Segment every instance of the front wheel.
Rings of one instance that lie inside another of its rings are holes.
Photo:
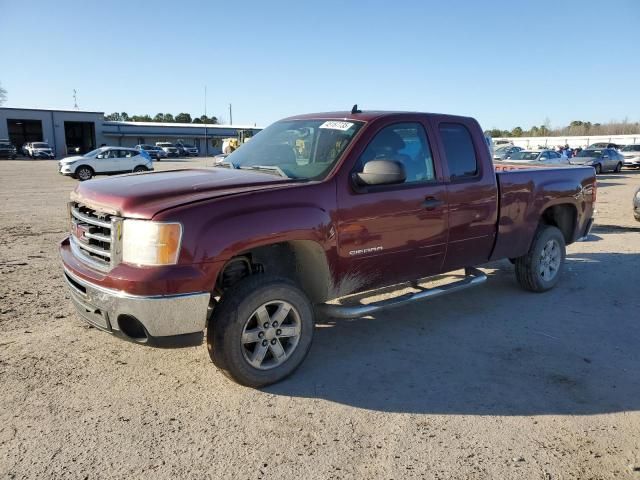
[[[93,175],[93,171],[90,167],[82,166],[75,173],[77,177],[80,181],[85,181],[91,179]]]
[[[618,163],[615,168],[614,173],[620,173],[622,169],[622,163]]]
[[[594,168],[595,168],[595,173],[598,175],[602,173],[602,166],[600,164],[596,164]]]
[[[304,361],[312,342],[314,326],[313,308],[305,294],[294,283],[286,279],[258,274],[247,277],[234,286],[225,291],[219,304],[215,307],[207,329],[207,347],[213,363],[227,376],[241,385],[257,388],[278,382],[292,373]]]
[[[522,288],[535,292],[544,292],[554,287],[559,280],[566,253],[565,240],[561,231],[553,226],[543,225],[537,231],[529,251],[527,254],[515,260],[515,267],[516,277]]]

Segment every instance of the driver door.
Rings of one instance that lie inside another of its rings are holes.
[[[117,155],[117,151],[112,149],[108,149],[96,156],[95,164],[93,168],[96,173],[107,173],[117,171],[118,166],[117,165],[118,160]]]
[[[360,290],[413,280],[439,273],[443,263],[447,245],[448,211],[445,185],[440,181],[424,125],[421,121],[408,122],[404,121],[386,126],[378,131],[355,163],[354,172],[361,172],[367,161],[383,158],[402,163],[407,174],[406,180],[399,184],[368,186],[364,187],[356,185],[351,178],[346,186],[338,188],[338,250],[343,278],[348,284],[346,290]]]

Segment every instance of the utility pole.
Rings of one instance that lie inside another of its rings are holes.
[[[79,110],[79,108],[77,102],[77,90],[75,89],[73,89],[74,108],[75,110]]]
[[[207,130],[207,120],[208,122],[207,115],[207,87],[205,84],[204,91],[204,106],[205,126],[205,156],[209,157],[208,156],[208,151]]]
[[[233,104],[229,103],[229,124],[232,125],[233,125],[232,112],[232,105]]]

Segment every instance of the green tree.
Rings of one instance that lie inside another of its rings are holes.
[[[190,114],[188,113],[179,113],[175,118],[175,122],[178,123],[191,123],[192,119]]]
[[[172,123],[175,122],[173,115],[170,113],[165,113],[163,117],[164,120],[163,121],[168,123]]]
[[[110,114],[105,116],[105,120],[110,121],[117,121],[121,120],[121,114],[117,112],[114,112]]]
[[[511,135],[515,137],[521,137],[523,133],[523,131],[521,127],[517,126],[511,131]]]
[[[2,105],[6,102],[7,98],[7,92],[5,88],[3,88],[0,84],[0,105]]]
[[[130,119],[129,115],[125,112],[121,112],[120,115],[120,120],[123,121],[129,121]]]
[[[154,122],[160,122],[158,123],[164,122],[164,114],[162,113],[157,113],[153,119]]]
[[[538,136],[540,135],[540,131],[538,127],[534,125],[530,130],[529,133],[530,136]]]
[[[193,125],[194,124],[201,124],[204,122],[198,117],[197,117],[192,120]]]

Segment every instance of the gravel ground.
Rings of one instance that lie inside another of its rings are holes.
[[[66,200],[76,181],[57,175],[55,161],[0,161],[0,275],[0,478],[390,478],[640,479],[640,297],[640,224],[632,220],[631,195],[640,183],[640,171],[600,176],[598,224],[588,241],[570,246],[564,277],[556,290],[540,295],[525,293],[516,285],[511,264],[502,261],[485,267],[490,280],[476,289],[354,321],[326,321],[318,325],[315,343],[305,364],[289,380],[260,391],[240,387],[223,377],[210,363],[205,346],[175,350],[153,349],[125,342],[88,327],[72,313],[61,275],[56,245],[67,229]],[[204,160],[159,163],[159,169],[189,167]]]

